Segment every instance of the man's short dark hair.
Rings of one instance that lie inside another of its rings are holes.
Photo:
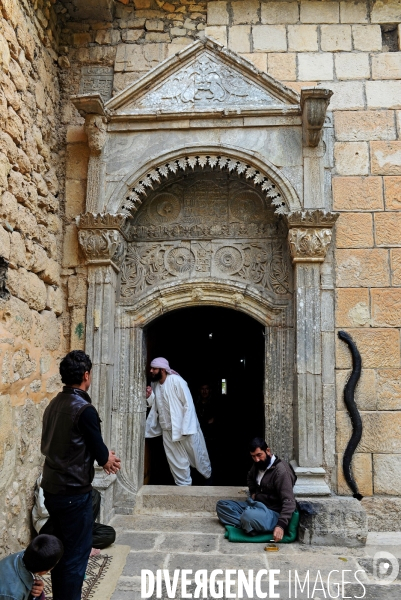
[[[27,570],[32,573],[36,573],[48,571],[54,567],[60,560],[64,552],[63,544],[59,539],[52,535],[41,534],[37,536],[27,547],[23,556],[23,561]]]
[[[66,385],[80,385],[83,380],[85,372],[90,372],[92,368],[92,363],[88,355],[81,350],[73,350],[66,355],[62,360],[60,364],[60,373],[62,382]]]
[[[263,438],[259,437],[254,437],[249,444],[249,451],[251,452],[255,452],[257,448],[259,448],[264,451],[266,451],[268,447],[267,443],[266,442]]]

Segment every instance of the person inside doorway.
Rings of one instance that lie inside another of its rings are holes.
[[[274,455],[263,438],[254,438],[249,445],[250,453],[254,463],[248,474],[247,480],[249,495],[246,502],[242,502],[230,500],[221,500],[217,502],[216,509],[217,515],[222,524],[229,525],[244,529],[251,537],[264,532],[273,531],[273,538],[277,542],[283,538],[284,532],[296,508],[296,503],[293,491],[293,487],[297,479],[294,471],[290,465]]]
[[[196,410],[201,429],[204,435],[207,446],[209,450],[209,442],[213,441],[215,436],[216,416],[216,407],[210,384],[208,383],[202,383],[199,388],[199,394],[196,401]]]
[[[195,468],[205,479],[205,484],[210,486],[212,470],[203,434],[200,427],[192,397],[186,382],[177,372],[170,368],[168,361],[160,356],[152,361],[150,367],[150,374],[153,382],[146,390],[146,397],[150,410],[146,423],[146,438],[152,438],[162,435],[164,448],[169,466],[176,485],[192,485],[191,467]]]

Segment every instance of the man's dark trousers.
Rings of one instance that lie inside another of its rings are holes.
[[[93,513],[92,502],[92,492],[74,495],[60,495],[51,494],[44,490],[45,505],[54,524],[54,535],[62,541],[65,553],[61,560],[51,572],[51,576],[54,600],[81,600],[81,592],[89,556],[92,546]]]

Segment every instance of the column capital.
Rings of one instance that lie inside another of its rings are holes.
[[[288,240],[293,263],[302,262],[324,262],[332,236],[332,230],[340,213],[328,212],[318,209],[319,210],[297,211],[285,215],[286,222],[289,229]]]
[[[108,213],[102,214],[85,213],[77,218],[77,225],[79,230],[78,235],[79,242],[87,260],[87,264],[98,265],[111,265],[118,272],[125,257],[127,236],[126,233],[126,225],[127,217],[122,214],[112,214]]]

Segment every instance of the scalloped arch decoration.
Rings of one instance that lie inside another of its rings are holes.
[[[286,214],[288,209],[280,192],[277,185],[258,169],[254,167],[245,161],[217,154],[203,153],[198,153],[195,155],[187,155],[164,162],[150,170],[130,185],[129,192],[120,206],[119,212],[127,215],[131,215],[138,210],[148,192],[163,180],[163,178],[168,178],[171,173],[174,174],[180,171],[193,170],[197,165],[204,169],[207,165],[213,169],[218,168],[221,170],[226,169],[230,172],[236,171],[240,175],[249,180],[252,180],[255,185],[259,185],[269,201],[274,205],[276,214]]]

